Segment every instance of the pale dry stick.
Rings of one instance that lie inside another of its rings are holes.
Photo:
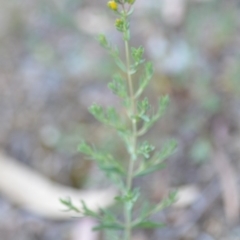
[[[1,152],[0,153],[0,193],[7,198],[13,203],[18,206],[42,217],[52,219],[67,219],[73,217],[73,216],[80,217],[81,213],[68,212],[64,212],[64,207],[59,199],[62,198],[70,197],[73,204],[81,210],[81,204],[80,200],[84,200],[90,208],[97,211],[99,207],[104,208],[112,204],[117,193],[116,189],[94,190],[78,190],[55,183],[35,171],[28,168],[16,160]]]
[[[216,172],[217,172],[221,184],[222,192],[222,198],[223,198],[225,214],[227,219],[230,224],[238,222],[239,218],[240,205],[239,201],[237,181],[237,177],[238,175],[234,167],[230,158],[224,149],[225,144],[229,141],[229,129],[227,125],[222,119],[216,119],[214,123],[213,129],[214,143],[214,149],[212,153],[212,158]]]
[[[213,156],[216,171],[218,172],[219,179],[221,183],[222,192],[222,196],[224,204],[224,208],[226,217],[229,223],[233,223],[238,221],[239,219],[239,203],[238,190],[237,183],[236,178],[237,180],[237,175],[235,170],[231,164],[228,157],[224,152],[220,151],[216,151],[214,158]]]

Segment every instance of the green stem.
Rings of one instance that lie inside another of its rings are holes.
[[[135,115],[136,117],[136,104],[134,96],[133,80],[130,71],[130,57],[129,44],[128,40],[125,40],[125,50],[126,60],[127,72],[127,76],[129,91],[129,95],[131,103],[130,116],[130,118],[132,123],[132,127],[131,152],[131,157],[129,162],[126,186],[127,191],[130,191],[132,187],[132,183],[134,167],[134,161],[136,160],[136,156],[137,136],[137,125]],[[132,210],[128,208],[128,204],[125,204],[125,240],[130,240],[131,238],[131,228],[132,214]]]
[[[130,159],[128,175],[127,180],[127,189],[129,190],[131,189],[132,181],[132,177],[133,167],[136,156],[135,157],[136,153],[137,135],[137,128],[135,114],[136,116],[136,105],[134,97],[133,83],[130,71],[130,63],[129,50],[129,46],[128,41],[125,40],[125,50],[126,54],[127,72],[127,76],[129,88],[129,92],[131,104],[131,109],[130,116],[132,124],[132,150],[131,159]]]

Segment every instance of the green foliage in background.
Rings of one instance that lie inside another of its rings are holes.
[[[175,141],[171,140],[165,143],[160,150],[156,150],[154,146],[146,140],[140,142],[139,137],[144,135],[164,113],[169,103],[169,96],[162,96],[159,101],[157,109],[153,109],[149,102],[148,98],[143,96],[144,91],[149,83],[153,75],[153,66],[151,62],[147,62],[143,57],[145,49],[141,46],[136,48],[129,46],[130,36],[130,25],[129,18],[133,11],[134,0],[116,0],[108,2],[108,6],[118,17],[115,22],[115,26],[118,31],[122,33],[125,49],[125,60],[121,59],[118,47],[109,42],[104,35],[99,35],[98,40],[102,47],[106,49],[112,57],[120,70],[120,73],[114,75],[108,86],[111,91],[120,98],[126,113],[123,117],[114,107],[104,108],[96,103],[89,108],[90,113],[99,121],[107,126],[116,130],[116,132],[121,139],[127,150],[129,157],[127,167],[118,157],[103,151],[90,144],[83,141],[79,146],[79,151],[95,162],[106,175],[119,189],[119,195],[115,197],[115,201],[123,208],[124,216],[120,216],[106,209],[100,209],[99,213],[89,209],[86,203],[82,202],[82,210],[77,209],[72,203],[70,199],[60,201],[70,210],[80,212],[84,215],[98,219],[99,224],[93,230],[115,230],[120,231],[119,235],[119,239],[131,240],[132,230],[138,228],[159,228],[163,226],[163,223],[150,221],[151,216],[169,206],[176,200],[176,192],[171,192],[168,197],[156,205],[152,206],[148,204],[143,205],[139,214],[137,217],[135,206],[138,201],[138,209],[141,196],[140,188],[137,188],[132,184],[134,179],[147,175],[164,167],[165,160],[175,151],[177,145]],[[141,71],[141,76],[138,80],[136,73]]]

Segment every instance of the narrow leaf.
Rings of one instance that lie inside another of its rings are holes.
[[[123,230],[124,228],[122,225],[114,223],[110,223],[106,224],[104,223],[102,224],[101,224],[93,228],[93,231],[98,231],[104,229],[119,230]]]
[[[165,226],[163,223],[159,223],[150,221],[145,221],[138,223],[133,226],[133,228],[149,228],[147,229],[151,228],[149,229],[157,228],[161,228]]]
[[[154,165],[153,165],[149,167],[146,167],[146,169],[143,169],[143,170],[136,173],[135,176],[136,177],[141,177],[149,174],[164,168],[166,167],[166,164],[162,163]]]

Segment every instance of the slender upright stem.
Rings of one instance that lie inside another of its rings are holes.
[[[127,191],[131,190],[132,186],[133,172],[134,168],[134,164],[136,156],[137,136],[137,125],[135,115],[136,117],[136,104],[134,96],[134,91],[133,82],[131,74],[130,63],[130,57],[129,44],[128,40],[125,40],[125,52],[126,58],[127,74],[127,78],[129,90],[130,103],[131,105],[130,111],[130,115],[132,126],[131,152],[131,156],[129,162],[127,179],[126,183]],[[125,204],[125,240],[130,240],[131,238],[131,226],[132,214],[132,210],[128,208],[128,204]]]
[[[131,140],[132,148],[132,153],[131,158],[129,164],[129,169],[127,179],[127,187],[129,191],[131,189],[132,181],[132,177],[133,167],[135,159],[136,152],[137,136],[137,132],[136,117],[135,119],[136,113],[136,104],[134,96],[133,82],[132,77],[130,71],[130,63],[129,50],[129,46],[128,41],[125,40],[125,50],[126,54],[127,72],[127,77],[129,88],[129,95],[131,103],[131,108],[130,115],[132,126],[132,142]]]

